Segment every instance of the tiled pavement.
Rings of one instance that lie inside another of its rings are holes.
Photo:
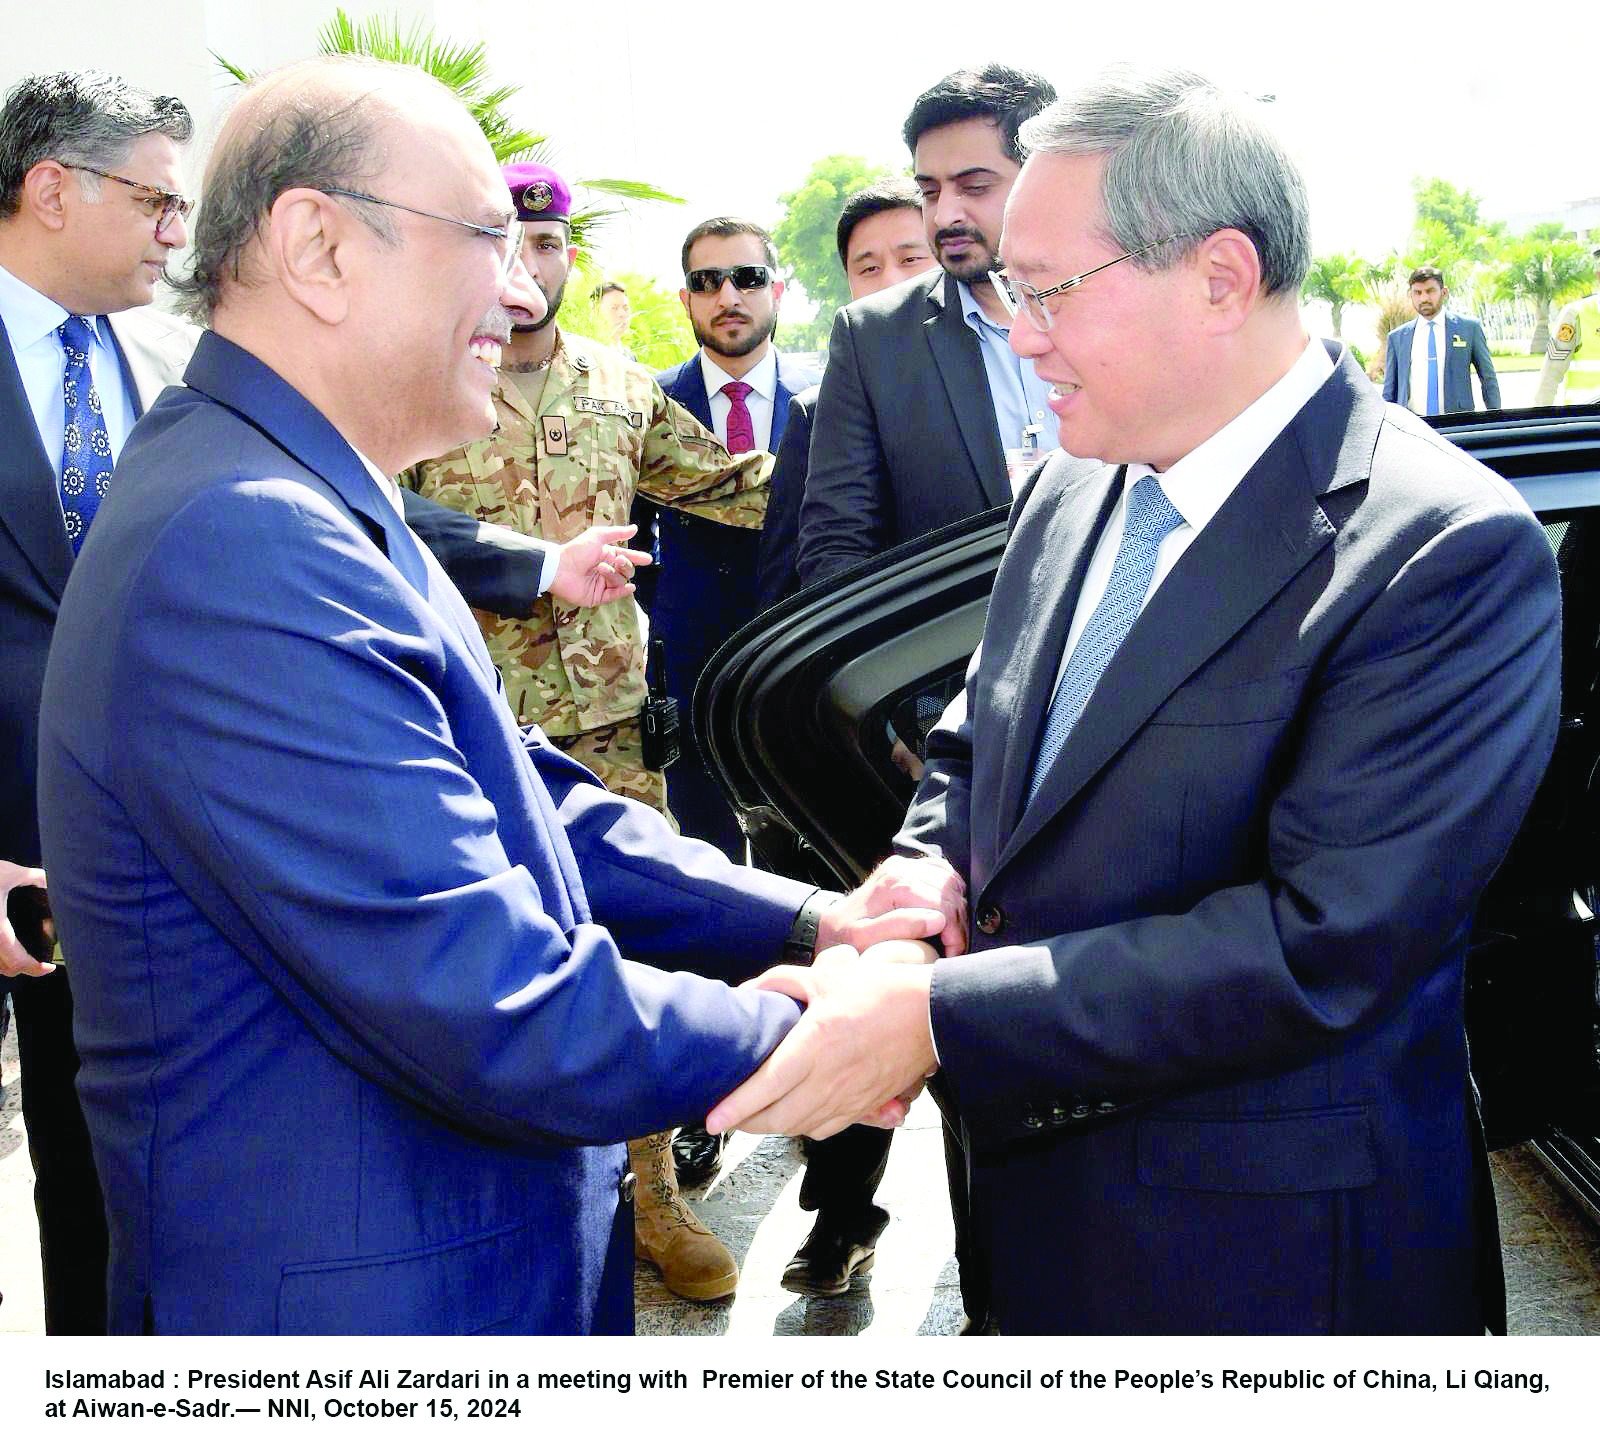
[[[809,1301],[780,1290],[777,1280],[812,1219],[797,1206],[801,1160],[797,1146],[778,1138],[735,1137],[726,1168],[696,1208],[742,1261],[743,1285],[733,1301],[706,1307],[683,1302],[665,1292],[652,1268],[640,1267],[636,1277],[639,1332],[646,1335],[948,1335],[961,1324],[936,1107],[924,1097],[898,1135],[878,1199],[891,1214],[870,1284],[832,1301]],[[1498,1153],[1494,1160],[1513,1334],[1600,1334],[1600,1230],[1564,1195],[1525,1148]],[[0,1333],[37,1333],[43,1328],[30,1168],[19,1110],[15,1041],[9,1038],[0,1052],[0,1317]]]

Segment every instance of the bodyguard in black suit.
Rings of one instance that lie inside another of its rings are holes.
[[[11,89],[0,116],[0,449],[0,756],[0,861],[31,870],[41,862],[35,789],[40,689],[60,598],[98,501],[98,461],[107,475],[129,427],[167,384],[178,381],[193,344],[193,329],[143,308],[170,251],[186,241],[179,161],[193,126],[180,100],[146,93],[112,76],[86,74],[30,77]],[[40,894],[14,888],[3,902],[17,937],[0,940],[0,984],[12,993],[22,1070],[23,1113],[36,1180],[47,1332],[97,1335],[105,1330],[107,1238],[100,1189],[74,1085],[79,1060],[73,1043],[68,969],[47,966],[51,943]],[[90,337],[78,364],[75,340]],[[18,876],[5,872],[0,893]]]
[[[903,131],[913,157],[927,235],[940,269],[921,279],[851,304],[836,317],[817,415],[799,538],[799,579],[808,585],[912,538],[1012,500],[1006,451],[1022,448],[1025,427],[1039,447],[1048,431],[1042,389],[1029,366],[1006,353],[1006,316],[987,278],[998,262],[1001,217],[1021,162],[1016,128],[1055,97],[1053,87],[1036,75],[992,65],[947,77],[917,99]]]

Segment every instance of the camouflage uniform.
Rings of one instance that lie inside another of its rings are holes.
[[[771,458],[762,452],[733,456],[687,412],[665,397],[649,369],[587,339],[558,331],[555,350],[544,372],[499,375],[494,394],[499,429],[490,437],[407,471],[403,484],[452,508],[541,539],[566,542],[594,525],[627,524],[636,490],[653,500],[733,526],[759,529],[764,518]],[[642,766],[638,715],[645,696],[645,643],[639,612],[631,598],[590,609],[568,607],[544,595],[524,620],[479,611],[478,619],[520,725],[539,724],[554,743],[596,772],[608,788],[665,810],[665,777]],[[540,398],[534,407],[519,382]]]

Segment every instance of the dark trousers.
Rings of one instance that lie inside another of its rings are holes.
[[[43,978],[19,977],[3,982],[11,997],[21,1065],[22,1110],[36,1182],[35,1201],[40,1233],[46,1332],[53,1335],[102,1335],[106,1329],[107,1226],[90,1141],[74,1086],[79,1064],[71,1029],[71,996],[65,968]]]
[[[806,1164],[798,1199],[803,1210],[826,1210],[832,1213],[857,1213],[869,1206],[884,1174],[894,1132],[856,1124],[825,1140],[803,1140]]]

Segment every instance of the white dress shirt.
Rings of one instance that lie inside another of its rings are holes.
[[[1416,413],[1427,416],[1428,329],[1433,329],[1435,337],[1440,412],[1444,411],[1444,385],[1447,333],[1445,325],[1445,312],[1441,309],[1431,320],[1417,316],[1413,330],[1410,371],[1410,388],[1407,406]]]
[[[71,315],[62,307],[0,266],[0,314],[43,447],[59,484],[66,417],[64,390],[65,352],[56,331]],[[88,363],[98,397],[114,463],[137,416],[137,404],[129,393],[115,345],[103,318],[88,319],[94,339]]]
[[[702,347],[699,354],[714,432],[723,445],[728,446],[727,425],[732,403],[720,390],[729,382],[743,381],[753,389],[745,399],[752,421],[755,449],[771,452],[771,438],[777,380],[777,351],[769,345],[765,356],[741,378],[734,378],[714,362]]]
[[[1158,477],[1166,496],[1185,521],[1165,537],[1158,550],[1155,570],[1140,610],[1146,605],[1180,558],[1271,444],[1333,372],[1333,364],[1322,342],[1313,337],[1287,373],[1244,411]],[[1096,546],[1081,588],[1057,675],[1057,685],[1095,607],[1106,591],[1123,535],[1128,497],[1135,482],[1155,470],[1144,464],[1128,464],[1122,492]]]

